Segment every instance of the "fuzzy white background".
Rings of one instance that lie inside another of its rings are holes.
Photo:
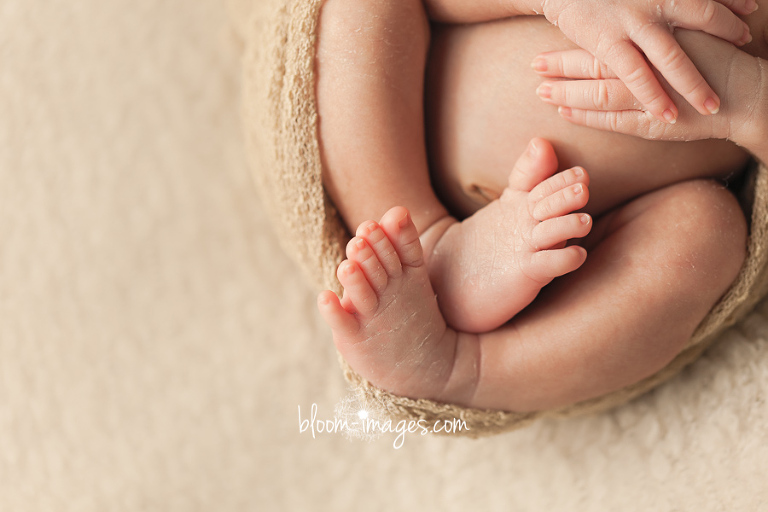
[[[0,3],[0,511],[321,511],[422,510],[727,511],[760,510],[768,501],[768,304],[764,305],[683,374],[651,394],[608,414],[565,421],[547,421],[515,433],[479,440],[408,436],[402,449],[394,450],[392,434],[368,443],[349,441],[341,435],[299,433],[298,412],[316,403],[322,420],[346,394],[329,335],[316,314],[314,296],[282,253],[260,207],[244,161],[238,112],[239,50],[220,0],[143,0],[5,0]]]

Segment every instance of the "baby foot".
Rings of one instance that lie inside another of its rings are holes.
[[[346,360],[360,375],[375,385],[396,394],[418,398],[438,398],[445,387],[451,373],[456,342],[456,333],[448,329],[439,309],[428,275],[417,231],[406,208],[396,207],[388,211],[378,223],[370,221],[362,224],[346,248],[347,259],[340,264],[336,275],[345,289],[341,301],[333,292],[325,291],[318,296],[318,307],[324,319],[332,329],[335,345]]]
[[[586,236],[592,227],[590,215],[574,212],[584,207],[588,200],[588,174],[579,167],[556,173],[558,164],[552,145],[542,139],[534,139],[523,156],[518,159],[510,175],[508,186],[500,197],[462,222],[450,227],[436,245],[429,259],[430,273],[441,309],[450,327],[465,332],[488,332],[505,323],[535,299],[540,289],[556,277],[577,270],[586,259],[586,249],[575,245],[566,246],[568,241]]]

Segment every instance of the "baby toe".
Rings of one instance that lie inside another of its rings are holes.
[[[558,162],[552,146],[549,142],[543,139],[536,138],[529,142],[527,149],[516,162],[510,175],[509,180],[509,186],[512,190],[529,192],[540,183],[554,174],[557,170]]]
[[[369,316],[376,312],[378,305],[378,298],[370,284],[356,262],[345,260],[339,267],[336,275],[344,288],[344,296],[345,302],[349,301],[356,312],[360,313],[364,316]]]
[[[388,278],[387,273],[378,258],[376,254],[364,238],[359,237],[355,237],[347,244],[347,254],[349,259],[356,262],[360,267],[371,286],[377,294],[382,293],[386,287],[388,282]]]
[[[542,250],[551,248],[569,240],[579,238],[585,237],[591,229],[592,225],[591,217],[587,214],[573,214],[565,216],[553,218],[540,223],[533,230],[532,238],[533,244],[536,250]]]
[[[589,194],[588,187],[583,183],[577,183],[558,190],[538,201],[534,205],[531,213],[534,219],[541,221],[565,215],[582,208],[586,205],[589,199]]]
[[[381,225],[391,242],[400,259],[402,265],[413,267],[421,266],[423,262],[423,252],[418,232],[407,209],[403,207],[394,207],[387,212],[382,218]]]
[[[531,267],[526,274],[531,278],[542,283],[546,283],[557,277],[567,274],[579,268],[584,262],[587,256],[587,252],[583,247],[575,246],[569,246],[564,248],[535,252],[532,257]]]
[[[398,255],[391,242],[379,224],[371,221],[362,224],[356,235],[363,238],[372,249],[386,273],[389,277],[394,278],[400,277],[402,273],[402,266]]]
[[[580,183],[589,186],[589,177],[585,170],[581,167],[574,167],[558,173],[543,181],[533,188],[529,196],[529,200],[534,204],[570,186]]]
[[[356,318],[342,307],[336,294],[328,290],[320,293],[317,300],[318,309],[325,322],[327,323],[335,335],[348,336],[356,333],[359,329],[359,324]]]

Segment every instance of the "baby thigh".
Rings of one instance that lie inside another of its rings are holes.
[[[696,180],[674,185],[646,195],[605,216],[596,223],[588,245],[589,256],[581,269],[554,282],[531,307],[511,321],[524,343],[517,344],[525,353],[516,354],[510,370],[518,373],[522,392],[518,410],[533,410],[554,407],[587,399],[619,389],[654,374],[667,364],[684,348],[697,326],[735,280],[745,257],[746,225],[744,215],[732,194],[712,180]]]

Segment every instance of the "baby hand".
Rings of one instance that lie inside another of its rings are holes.
[[[655,76],[644,55],[674,89],[702,115],[717,113],[721,101],[674,38],[671,30],[676,27],[702,31],[738,45],[751,41],[748,26],[734,14],[749,14],[757,8],[753,0],[660,0],[653,2],[646,0],[609,1],[603,0],[543,0],[544,14],[548,20],[560,28],[564,35],[589,52],[610,68],[629,91],[651,114],[661,121],[674,124],[678,116],[678,110]],[[534,68],[540,71],[545,62],[534,61]]]
[[[682,105],[678,122],[674,125],[658,121],[648,114],[626,86],[611,69],[601,64],[585,50],[574,50],[546,53],[536,57],[546,63],[547,71],[540,74],[549,77],[567,79],[543,82],[536,91],[544,101],[559,106],[561,116],[573,123],[600,129],[628,134],[654,140],[696,140],[713,138],[728,139],[755,153],[760,153],[768,137],[768,88],[761,86],[768,78],[768,71],[761,59],[751,56],[720,39],[699,32],[679,31],[676,38],[715,89],[722,94],[721,115],[701,117],[688,105]]]

